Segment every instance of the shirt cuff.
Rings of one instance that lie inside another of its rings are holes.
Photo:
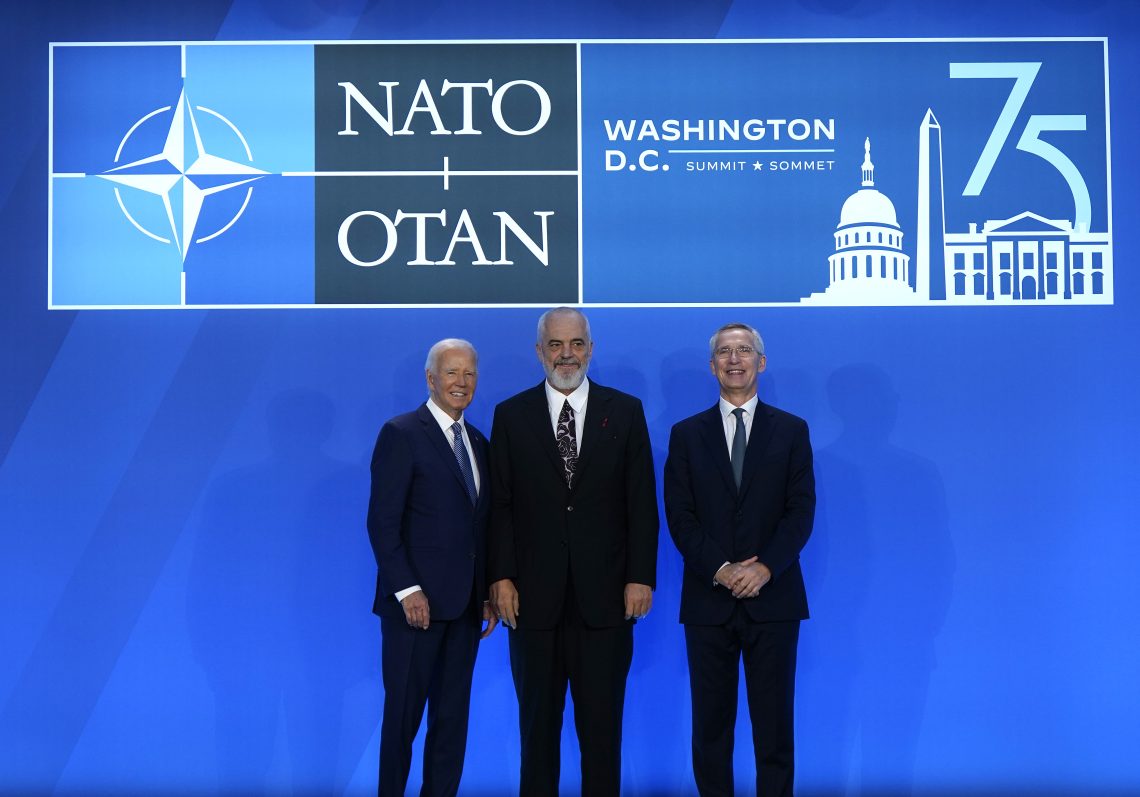
[[[726,561],[717,569],[716,573],[714,573],[713,583],[713,587],[720,586],[720,583],[717,581],[716,576],[722,570],[730,564],[730,562]]]
[[[401,602],[405,598],[418,591],[422,591],[422,588],[418,584],[396,592],[394,594],[397,600]]]

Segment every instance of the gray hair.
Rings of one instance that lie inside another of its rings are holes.
[[[575,308],[566,306],[560,306],[549,310],[543,313],[538,320],[536,341],[540,346],[544,343],[546,335],[546,327],[549,318],[555,315],[575,315],[583,320],[585,328],[585,339],[588,344],[592,341],[592,335],[588,318],[579,310]]]
[[[425,371],[436,373],[440,356],[445,352],[454,349],[464,349],[470,352],[474,359],[477,370],[478,362],[478,353],[473,345],[467,340],[455,338],[447,338],[437,342],[429,349],[425,363]]]
[[[754,347],[759,355],[764,356],[764,344],[760,335],[756,329],[749,325],[739,322],[731,322],[720,327],[712,336],[709,341],[709,351],[710,359],[714,358],[717,345],[717,340],[722,333],[732,330],[742,330],[750,333],[755,342]]]

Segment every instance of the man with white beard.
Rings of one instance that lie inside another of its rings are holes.
[[[583,796],[618,797],[620,790],[622,719],[626,680],[632,659],[632,625],[650,611],[656,570],[658,515],[650,441],[640,400],[585,378],[594,346],[585,315],[563,306],[549,311],[539,319],[536,352],[547,376],[543,382],[497,405],[491,443],[492,510],[488,538],[488,580],[493,610],[508,627],[511,665],[519,706],[522,755],[520,793],[526,797],[558,797],[561,729],[567,684],[572,692],[581,758]]]

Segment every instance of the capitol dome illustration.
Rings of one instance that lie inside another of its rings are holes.
[[[920,301],[910,286],[910,259],[902,250],[903,233],[898,223],[895,208],[890,199],[874,187],[874,167],[870,155],[870,138],[865,140],[861,188],[845,200],[834,234],[834,252],[828,257],[830,285],[823,293],[815,293],[801,301],[808,303],[844,305],[886,305],[913,304]]]

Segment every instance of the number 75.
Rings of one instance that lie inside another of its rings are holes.
[[[1001,78],[1014,80],[1014,85],[979,157],[963,192],[963,196],[976,196],[980,195],[999,155],[1013,128],[1015,122],[1041,66],[1041,62],[1003,62],[953,63],[949,64],[951,78]],[[1086,127],[1086,115],[1044,115],[1036,114],[1029,117],[1015,148],[1042,158],[1056,168],[1065,180],[1074,198],[1076,226],[1089,229],[1091,224],[1091,202],[1087,186],[1078,168],[1064,153],[1039,137],[1042,132],[1057,131],[1084,131]]]

